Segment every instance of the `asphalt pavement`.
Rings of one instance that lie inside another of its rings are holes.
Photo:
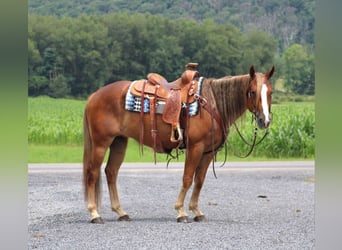
[[[102,173],[103,193],[100,214],[106,224],[100,225],[90,224],[82,189],[82,164],[28,164],[28,249],[150,249],[302,249],[314,249],[315,244],[314,233],[314,162],[309,161],[287,162],[228,162],[221,168],[216,165],[216,179],[210,166],[200,198],[199,205],[209,221],[205,222],[176,223],[177,214],[174,205],[181,186],[183,163],[171,163],[167,168],[165,163],[124,163],[119,173],[118,186],[121,204],[131,218],[131,222],[118,222],[116,214],[111,211],[109,197],[103,170]],[[187,208],[192,188],[185,199]],[[191,219],[192,213],[188,212]]]

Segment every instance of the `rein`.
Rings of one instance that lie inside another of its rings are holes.
[[[220,115],[213,109],[210,103],[208,103],[207,99],[204,97],[200,95],[195,95],[195,99],[199,102],[200,106],[209,113],[211,117],[211,121],[215,120],[219,125],[221,129],[222,133],[222,139],[221,143],[218,148],[215,149],[214,146],[213,130],[213,126],[211,127],[212,133],[212,149],[210,152],[215,154],[212,163],[214,177],[217,179],[216,171],[215,170],[215,166],[214,162],[216,161],[216,156],[217,152],[221,150],[224,145],[225,147],[225,157],[224,162],[219,166],[221,167],[226,163],[227,155],[226,141],[227,139],[227,128],[225,124],[222,120]],[[211,90],[212,86],[210,85],[209,85]]]
[[[258,130],[257,126],[255,123],[254,132],[254,136],[252,144],[248,142],[247,141],[242,135],[237,126],[235,122],[233,122],[235,128],[238,133],[238,134],[242,140],[246,145],[250,146],[250,148],[246,155],[244,156],[237,155],[235,152],[234,155],[240,158],[247,158],[253,151],[255,147],[256,146],[260,144],[266,137],[269,133],[269,129],[267,128],[265,132],[265,133],[261,139],[257,142],[256,141]],[[255,116],[254,117],[255,119]]]

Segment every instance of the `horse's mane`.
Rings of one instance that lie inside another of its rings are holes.
[[[225,123],[225,127],[228,129],[232,123],[236,121],[246,110],[247,104],[247,92],[249,85],[250,81],[250,77],[247,73],[247,75],[229,76],[218,79],[211,78],[207,79],[208,83],[211,87],[216,106],[219,113],[223,122]]]

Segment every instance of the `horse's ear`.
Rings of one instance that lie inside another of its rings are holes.
[[[253,79],[255,76],[255,70],[253,64],[250,68],[249,73],[251,78]]]
[[[266,73],[266,78],[269,79],[271,78],[275,70],[275,67],[273,66],[270,71]]]

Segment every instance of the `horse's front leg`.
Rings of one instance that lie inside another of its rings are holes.
[[[199,208],[198,205],[199,198],[201,189],[203,185],[206,175],[208,167],[214,155],[213,153],[208,153],[203,155],[198,167],[196,170],[194,181],[194,187],[189,205],[189,209],[194,213],[195,217],[194,216],[194,221],[198,222],[207,221],[206,217],[204,215]]]
[[[203,149],[201,145],[193,146],[193,145],[188,149],[187,156],[185,162],[185,164],[183,176],[183,184],[179,194],[175,205],[175,209],[178,211],[177,222],[188,222],[188,215],[185,210],[184,207],[184,202],[187,192],[191,186],[192,184],[195,171],[198,166],[200,159],[201,158],[197,155],[202,155]]]

